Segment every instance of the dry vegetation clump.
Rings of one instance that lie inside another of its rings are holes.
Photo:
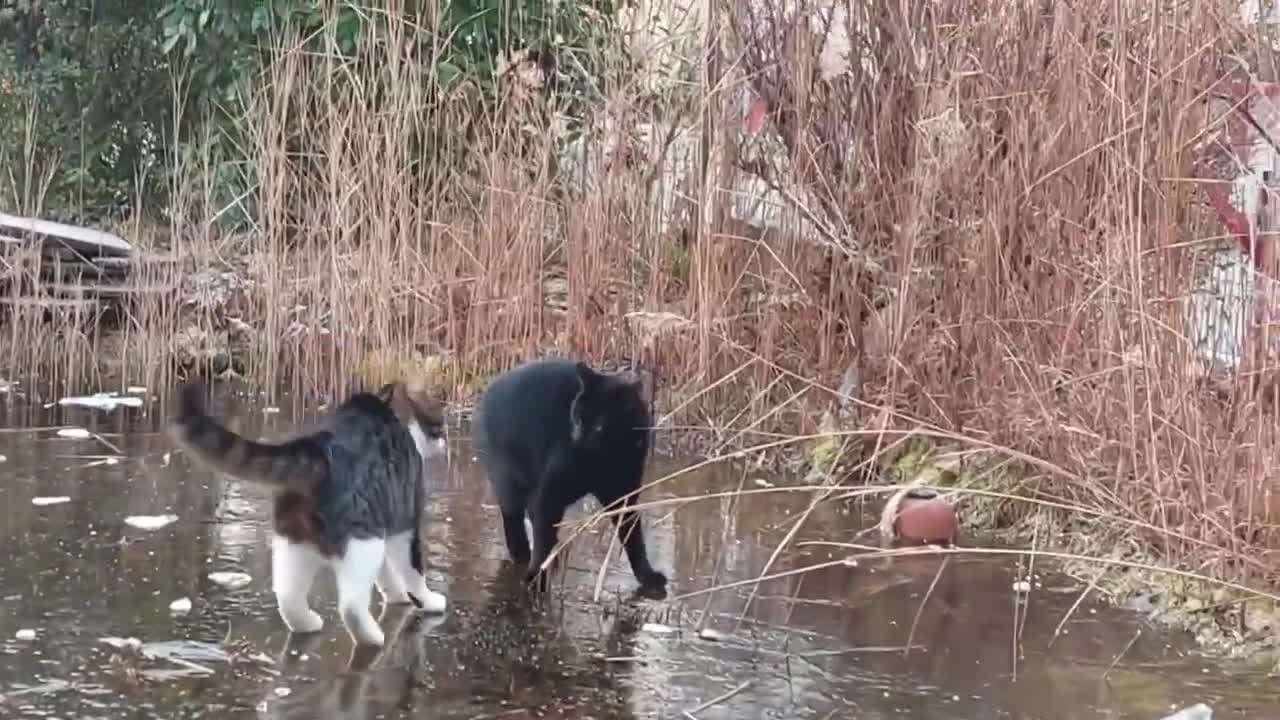
[[[847,424],[887,431],[859,448],[895,448],[894,434],[924,427],[1040,459],[1058,472],[1029,471],[1022,490],[1152,525],[1141,539],[1169,559],[1210,555],[1223,576],[1270,584],[1279,570],[1276,422],[1256,361],[1212,385],[1188,337],[1187,308],[1222,231],[1197,190],[1198,163],[1222,127],[1206,102],[1223,83],[1246,79],[1253,40],[1227,3],[1066,1],[1031,3],[918,2],[770,3],[719,2],[669,43],[689,50],[663,83],[624,75],[609,79],[579,137],[553,112],[547,89],[521,67],[499,79],[507,94],[494,113],[478,117],[468,84],[439,85],[431,48],[389,13],[379,55],[353,63],[283,41],[243,113],[254,185],[253,232],[230,238],[218,232],[207,163],[187,154],[162,247],[182,258],[183,305],[156,296],[130,306],[121,358],[132,381],[163,385],[161,361],[180,344],[231,349],[223,364],[266,385],[277,378],[320,395],[341,392],[359,377],[408,363],[427,364],[458,398],[470,395],[488,374],[532,354],[575,351],[602,362],[638,361],[657,368],[672,426],[700,426],[710,447],[756,442],[760,433],[814,433],[843,390]],[[8,319],[9,367],[27,367],[43,331]],[[83,358],[98,335],[62,329],[52,355]]]
[[[798,27],[785,13],[742,6],[734,16],[746,76],[782,147],[758,169],[793,200],[790,213],[815,221],[814,242],[826,244],[845,274],[825,300],[860,350],[861,426],[898,431],[876,439],[876,448],[892,447],[901,434],[923,426],[1046,461],[1051,471],[1024,466],[1018,493],[1080,505],[1119,521],[1132,546],[1170,563],[1186,562],[1225,578],[1273,588],[1280,569],[1272,354],[1264,351],[1271,330],[1257,317],[1240,367],[1226,368],[1193,343],[1187,314],[1221,241],[1222,229],[1196,185],[1233,109],[1215,114],[1210,105],[1230,83],[1251,79],[1248,39],[1226,5],[1060,2],[983,8],[947,2],[838,9],[819,19],[847,27],[850,71],[832,76],[823,62],[840,38]],[[1105,526],[1088,517],[1097,542]],[[829,387],[838,381],[819,365]]]

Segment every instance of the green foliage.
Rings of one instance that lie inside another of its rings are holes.
[[[435,63],[439,84],[446,89],[464,78],[484,88],[489,99],[497,97],[495,80],[501,59],[523,49],[535,49],[556,58],[557,74],[571,94],[582,95],[599,89],[599,77],[605,70],[600,51],[611,32],[618,0],[445,0],[438,9],[434,3],[409,2],[404,15],[415,30],[416,40],[427,50],[440,50]],[[288,30],[307,40],[308,50],[321,51],[332,46],[345,61],[376,55],[386,36],[386,13],[380,6],[340,1],[329,11],[324,0],[169,0],[156,16],[162,25],[163,51],[178,54],[193,64],[190,70],[204,89],[217,94],[256,71],[257,50]],[[431,25],[434,17],[440,17],[438,28]]]
[[[203,158],[235,166],[234,173],[214,167],[224,196],[237,197],[254,182],[245,174],[252,145],[243,135],[245,102],[262,89],[268,48],[301,44],[307,51],[327,53],[337,63],[385,63],[391,36],[410,42],[425,81],[445,92],[465,84],[477,115],[489,115],[502,99],[500,73],[512,57],[531,50],[551,72],[544,110],[575,118],[602,93],[602,81],[611,66],[606,53],[618,0],[441,0],[409,0],[401,18],[389,19],[384,5],[314,0],[140,0],[130,3],[74,3],[69,0],[44,0],[0,8],[0,42],[15,49],[0,59],[0,167],[16,168],[12,177],[1,177],[4,202],[49,215],[66,217],[111,215],[131,205],[139,188],[148,207],[160,207],[173,169],[165,160],[192,156],[183,146],[222,138],[221,147]],[[26,188],[40,186],[46,177],[50,188],[42,203]],[[393,34],[389,22],[406,22]]]
[[[613,19],[620,4],[611,0],[590,0],[586,3],[567,0],[449,0],[444,8],[444,26],[440,30],[446,42],[439,66],[443,85],[464,76],[480,84],[491,99],[497,96],[496,80],[499,60],[523,49],[535,49],[554,58],[557,89],[572,98],[596,97],[600,96],[600,80],[608,68],[603,51],[613,30]]]
[[[163,52],[181,57],[184,70],[192,85],[189,91],[194,98],[224,106],[238,102],[238,93],[255,83],[262,67],[263,49],[287,30],[297,31],[299,37],[310,38],[313,45],[321,43],[328,21],[332,18],[336,45],[340,55],[351,56],[356,53],[367,15],[363,9],[351,3],[340,3],[331,17],[326,13],[326,3],[315,0],[168,0],[156,17],[160,24]]]
[[[65,0],[47,0],[37,3],[23,3],[0,10],[0,44],[14,49],[0,60],[0,167],[7,169],[1,178],[3,204],[65,217],[112,214],[134,197],[139,175],[147,177],[141,189],[145,195],[154,195],[163,187],[155,170],[161,164],[164,132],[170,116],[169,73],[155,34],[150,31],[148,17],[158,9],[161,0],[140,0],[134,3],[92,3],[93,9]],[[47,186],[47,195],[34,189]]]

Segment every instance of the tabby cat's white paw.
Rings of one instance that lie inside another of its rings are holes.
[[[445,595],[427,589],[422,598],[422,611],[430,613],[442,613],[446,610],[447,602]]]
[[[324,628],[324,622],[321,615],[310,609],[300,612],[281,613],[282,618],[293,634],[306,634],[318,632]]]
[[[383,593],[384,604],[389,605],[396,605],[413,603],[410,594],[402,588],[390,593]]]
[[[360,645],[375,647],[382,647],[385,643],[385,634],[377,625],[370,627],[360,627],[351,634],[355,642]]]

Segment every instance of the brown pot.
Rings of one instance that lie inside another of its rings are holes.
[[[894,534],[898,542],[906,544],[928,544],[949,545],[954,544],[957,535],[958,523],[955,508],[949,503],[939,498],[934,491],[923,488],[913,488],[900,500],[897,515],[893,522]]]

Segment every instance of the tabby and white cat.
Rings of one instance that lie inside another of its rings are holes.
[[[317,429],[276,444],[260,442],[240,436],[207,414],[205,387],[189,383],[178,388],[177,408],[168,433],[180,447],[215,470],[274,489],[272,560],[272,583],[280,616],[293,633],[313,633],[323,628],[323,619],[309,607],[308,596],[316,574],[326,566],[335,570],[341,618],[356,644],[382,646],[385,636],[369,609],[375,583],[387,604],[411,603],[428,612],[444,612],[447,598],[427,588],[423,573],[421,534],[426,494],[424,482],[425,461],[444,452],[443,405],[429,398],[422,387],[391,382],[375,393],[355,393],[328,415]]]

